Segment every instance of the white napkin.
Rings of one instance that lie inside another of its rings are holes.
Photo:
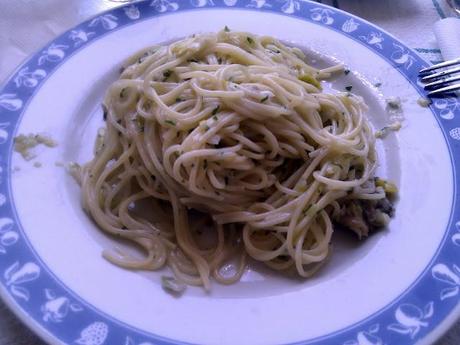
[[[460,58],[460,18],[455,18],[451,17],[437,21],[434,26],[434,33],[439,47],[444,60],[449,60],[453,59]]]

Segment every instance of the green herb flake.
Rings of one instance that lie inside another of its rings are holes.
[[[139,132],[144,132],[145,119],[144,118],[140,116],[136,116],[136,118],[132,120],[136,123]]]
[[[255,43],[254,39],[248,36],[246,38],[248,43],[252,45],[253,44]]]
[[[119,96],[121,97],[119,98],[124,98],[126,94],[126,88],[123,88],[120,92]]]
[[[215,115],[212,117],[214,121],[218,121],[218,117]]]
[[[268,100],[269,96],[267,95],[259,101],[262,103]]]
[[[106,121],[107,119],[108,111],[107,107],[103,104],[102,103],[103,116],[103,120]]]
[[[224,30],[226,32],[230,32],[230,30],[227,25],[225,25]]]
[[[212,114],[212,115],[216,115],[220,108],[220,106],[217,106],[217,107],[213,109]]]
[[[171,70],[167,70],[163,72],[163,76],[167,79],[168,78],[172,75],[172,71]]]
[[[146,111],[150,110],[150,109],[152,105],[153,104],[149,101],[146,101],[143,106],[144,110]]]
[[[207,131],[211,128],[207,125],[204,125],[203,128],[206,132]]]
[[[352,86],[350,85],[351,86],[346,86],[345,88],[349,93],[352,89]]]
[[[165,123],[170,125],[175,126],[176,125],[175,121],[171,120],[165,120]]]
[[[392,110],[397,111],[401,109],[401,104],[399,98],[390,98],[392,99],[387,99],[387,103],[388,109]]]
[[[167,276],[163,276],[162,275],[161,280],[162,287],[165,291],[174,295],[180,295],[185,291],[186,287],[187,286],[176,279],[177,278]]]

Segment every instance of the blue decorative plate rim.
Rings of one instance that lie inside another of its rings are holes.
[[[149,0],[119,7],[95,16],[61,35],[21,65],[0,90],[0,157],[8,157],[0,160],[0,258],[0,272],[4,272],[0,278],[0,295],[11,308],[23,321],[45,340],[54,343],[101,344],[113,344],[122,341],[127,345],[146,344],[186,344],[179,341],[165,338],[140,330],[115,319],[85,302],[67,287],[49,270],[36,253],[22,228],[12,200],[10,178],[12,149],[15,132],[28,103],[50,75],[73,54],[92,42],[113,31],[162,14],[196,9],[233,8],[273,12],[295,17],[333,29],[361,43],[379,55],[396,68],[417,90],[422,97],[424,93],[422,86],[417,83],[418,70],[428,65],[417,54],[389,34],[366,21],[338,9],[306,0],[280,0],[273,2],[262,0],[192,0],[185,2],[170,0]],[[454,192],[450,219],[443,240],[431,261],[415,282],[390,304],[359,322],[337,331],[317,338],[304,340],[294,344],[333,344],[354,345],[371,344],[376,345],[400,343],[410,344],[435,338],[448,328],[459,314],[458,299],[460,295],[460,269],[457,265],[457,253],[460,249],[460,220],[460,211],[456,206],[460,198],[456,190],[460,177],[455,171],[460,159],[460,101],[456,98],[448,98],[433,103],[430,107],[444,135],[452,163]]]

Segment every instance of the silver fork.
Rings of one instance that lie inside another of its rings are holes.
[[[460,82],[455,83],[456,81],[460,81],[460,58],[452,60],[446,61],[423,69],[418,72],[422,82],[427,83],[423,88],[430,91],[427,95],[428,97],[435,96],[453,92],[460,89]]]

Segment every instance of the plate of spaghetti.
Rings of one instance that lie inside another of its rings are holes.
[[[101,14],[64,33],[20,66],[0,91],[1,208],[0,229],[0,294],[13,311],[45,341],[55,344],[344,344],[428,344],[439,338],[457,318],[460,272],[457,261],[460,243],[456,168],[460,147],[459,101],[455,97],[427,100],[416,73],[428,64],[397,39],[360,18],[315,2],[193,1],[147,1],[126,5]]]

